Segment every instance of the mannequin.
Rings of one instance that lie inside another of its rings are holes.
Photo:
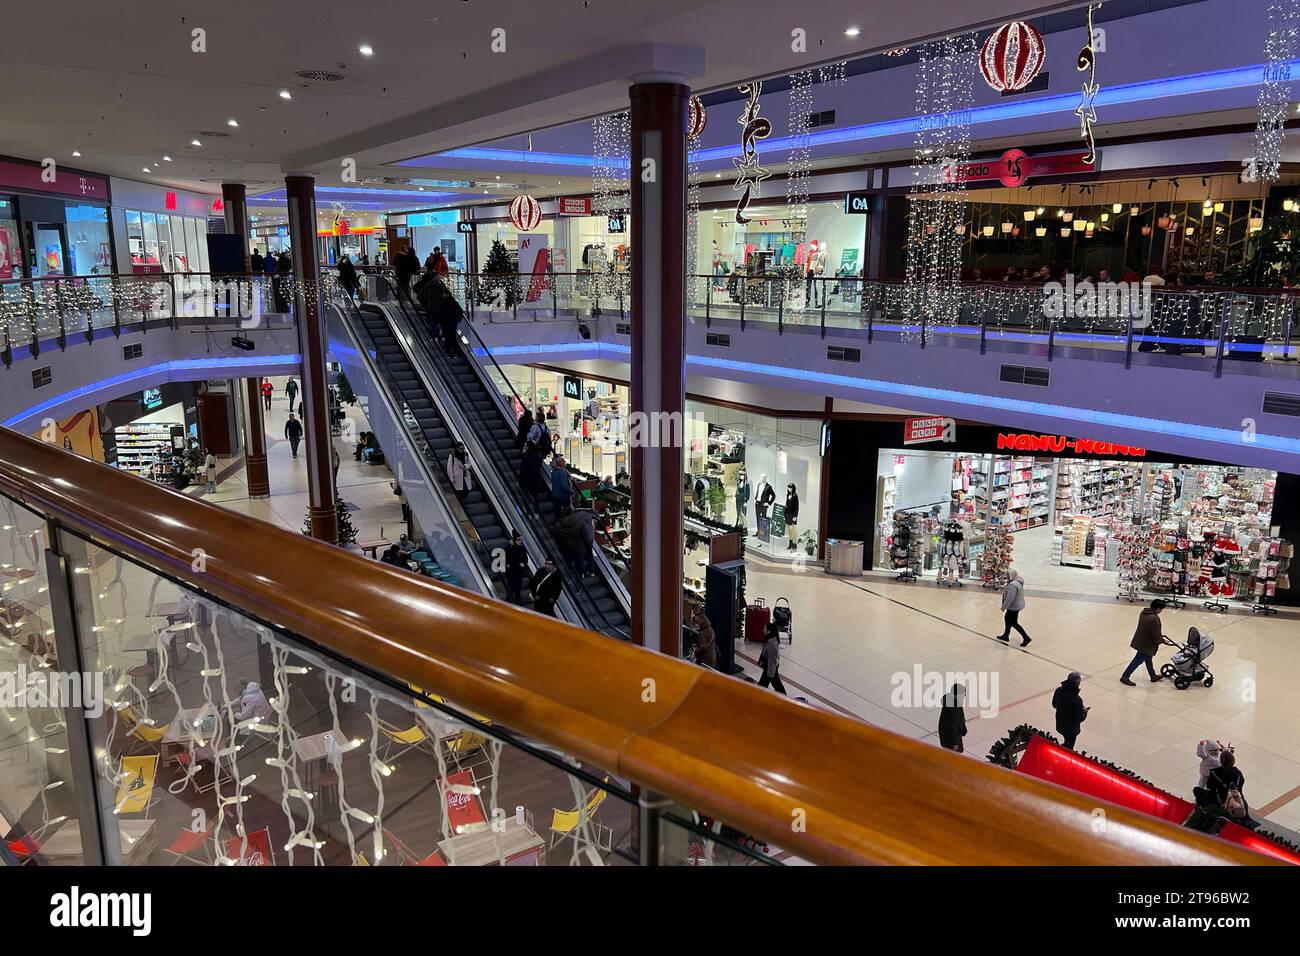
[[[788,543],[787,550],[796,550],[797,524],[799,505],[799,499],[795,487],[793,483],[787,486],[785,505],[785,518]]]
[[[768,482],[766,474],[761,474],[755,492],[755,505],[757,518],[767,518],[769,508],[776,498],[775,491]]]
[[[751,487],[746,472],[743,468],[737,472],[735,490],[735,504],[737,516],[737,524],[744,527],[747,520],[747,508],[751,493]]]

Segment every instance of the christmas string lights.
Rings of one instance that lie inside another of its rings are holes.
[[[786,204],[791,225],[795,264],[806,261],[807,224],[811,150],[809,139],[813,96],[812,91],[813,75],[811,70],[802,70],[791,74],[788,101],[789,136],[791,143],[787,159],[788,167],[786,183]],[[796,314],[802,312],[806,305],[803,291],[804,284],[796,281],[792,309]]]
[[[1276,182],[1280,175],[1281,151],[1290,99],[1290,62],[1297,56],[1297,40],[1300,35],[1300,0],[1272,0],[1269,6],[1269,33],[1265,46],[1265,68],[1258,96],[1258,117],[1255,135],[1254,152],[1256,176],[1266,182]]]
[[[956,323],[960,314],[960,275],[964,237],[956,230],[966,219],[966,182],[958,173],[970,156],[969,126],[976,66],[976,42],[973,33],[927,42],[920,50],[917,70],[916,109],[918,117],[912,168],[906,279],[904,290],[904,336],[910,338],[919,326]]]
[[[631,148],[630,129],[630,112],[623,111],[598,117],[593,122],[593,158],[592,171],[593,193],[593,214],[602,217],[622,216],[627,212],[630,202],[630,185],[629,178]],[[613,257],[611,255],[607,271],[601,271],[594,281],[598,297],[608,299],[616,297],[618,277],[613,273]]]
[[[759,163],[757,143],[771,134],[771,121],[759,116],[762,81],[755,81],[738,87],[740,93],[747,96],[746,104],[737,122],[742,128],[741,144],[742,156],[733,160],[739,174],[732,188],[741,194],[736,206],[734,219],[737,224],[744,225],[751,220],[744,214],[752,198],[761,196],[761,182],[770,177],[771,172]]]
[[[1089,4],[1087,11],[1087,38],[1076,62],[1076,69],[1081,72],[1088,72],[1088,77],[1083,81],[1081,100],[1075,111],[1080,121],[1080,134],[1089,147],[1087,153],[1081,161],[1088,165],[1094,165],[1096,156],[1093,128],[1096,122],[1095,99],[1099,91],[1099,86],[1096,81],[1096,51],[1094,47],[1094,37],[1095,33],[1093,23],[1094,13],[1102,4]]]
[[[699,300],[699,280],[696,275],[701,272],[698,260],[699,222],[702,172],[697,158],[701,143],[701,137],[707,121],[707,110],[698,96],[691,96],[688,114],[687,151],[688,175],[687,184],[687,304],[696,304]]]

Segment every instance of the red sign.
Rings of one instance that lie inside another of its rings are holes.
[[[448,820],[454,833],[461,833],[466,827],[487,823],[479,803],[477,796],[469,793],[456,792],[452,787],[474,787],[473,775],[468,771],[461,771],[447,776],[444,794]]]
[[[108,179],[62,169],[57,164],[43,165],[30,165],[7,161],[0,161],[0,187],[23,191],[51,193],[74,197],[106,201],[109,197]]]
[[[224,214],[224,203],[221,198],[217,198],[212,201],[211,208],[211,213],[216,214]]]
[[[169,211],[175,211],[177,208],[177,196],[175,192],[169,191],[165,193],[165,208]]]
[[[1146,452],[1145,448],[1088,439],[1073,438],[1057,435],[1037,435],[1018,433],[999,433],[997,440],[997,450],[1006,450],[1060,453],[1068,451],[1083,454],[1106,456],[1145,457]]]
[[[558,200],[558,214],[565,216],[591,216],[591,198],[565,197]]]
[[[1045,177],[1096,172],[1096,165],[1083,162],[1088,154],[1087,150],[1041,156],[1029,156],[1022,150],[1013,148],[1008,150],[997,160],[974,161],[956,166],[945,166],[944,179],[948,182],[963,181],[967,183],[996,180],[1002,185],[1011,188],[1021,186],[1032,177]]]
[[[938,441],[947,442],[952,442],[956,441],[955,430],[955,422],[952,418],[936,417],[928,418],[910,418],[905,420],[903,441],[904,445],[918,444]]]

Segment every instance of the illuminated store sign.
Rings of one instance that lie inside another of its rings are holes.
[[[939,441],[949,443],[956,442],[956,425],[954,419],[941,417],[929,417],[927,418],[910,418],[905,420],[903,441],[905,445],[919,444]]]
[[[999,433],[997,439],[997,450],[1006,450],[1060,453],[1068,451],[1084,454],[1108,456],[1120,456],[1140,458],[1147,456],[1145,448],[1088,439],[1073,438],[1057,435],[1035,435],[1019,433]]]

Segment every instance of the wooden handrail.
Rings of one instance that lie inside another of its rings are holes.
[[[1094,799],[788,699],[728,677],[376,562],[184,495],[8,430],[0,428],[0,492],[145,566],[379,673],[435,691],[510,728],[821,864],[1255,864],[1275,862],[1249,851],[1118,807],[1106,806],[1106,826],[1096,832]],[[204,572],[191,570],[196,547],[207,556]]]

